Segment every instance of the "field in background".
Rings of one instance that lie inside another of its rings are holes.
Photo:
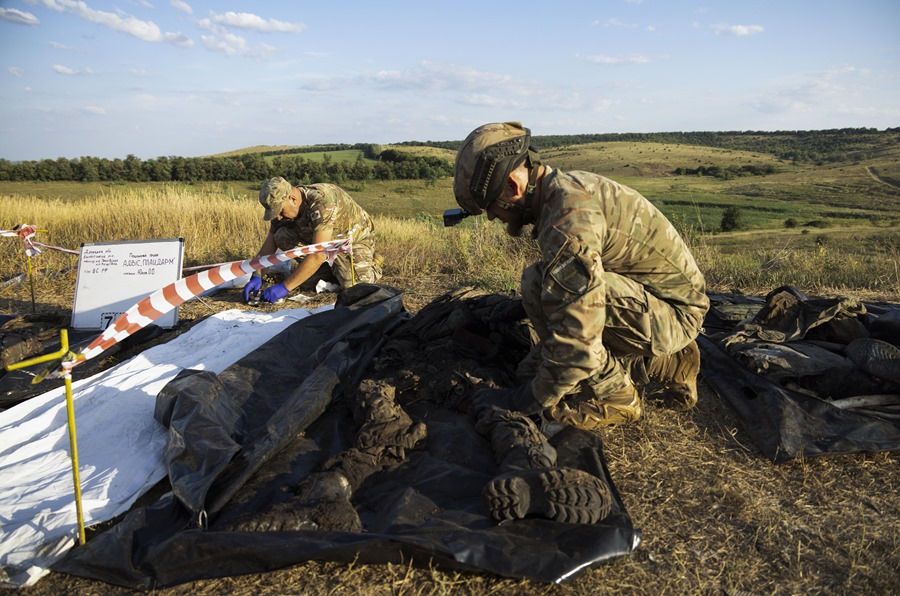
[[[755,293],[790,282],[808,292],[828,294],[857,291],[885,297],[900,295],[900,189],[894,185],[900,166],[900,149],[880,152],[864,163],[793,164],[763,153],[675,144],[610,142],[544,150],[544,162],[560,169],[584,169],[598,172],[640,191],[665,213],[688,240],[712,290]],[[83,242],[184,236],[188,266],[248,258],[255,253],[265,232],[257,197],[259,181],[191,184],[157,183],[125,184],[53,182],[0,182],[1,229],[29,222],[50,232],[37,240],[75,249]],[[458,283],[473,283],[489,289],[512,289],[529,242],[507,240],[500,225],[489,225],[484,218],[469,218],[458,228],[446,229],[441,226],[443,209],[455,207],[450,178],[435,180],[349,181],[342,186],[376,218],[387,268],[401,275],[448,275]],[[723,178],[673,172],[716,166],[721,168],[768,167],[774,173]],[[22,272],[21,246],[6,238],[1,245],[0,279]],[[744,229],[721,233],[722,213],[730,206],[740,207]],[[406,152],[452,158],[453,152],[430,147],[401,147]],[[40,260],[48,269],[60,268],[67,258],[45,253]]]

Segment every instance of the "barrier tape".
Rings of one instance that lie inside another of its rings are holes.
[[[25,254],[29,257],[34,257],[41,253],[40,249],[34,245],[39,243],[35,243],[32,239],[38,230],[34,225],[21,224],[16,226],[11,230],[4,230],[0,231],[0,236],[13,237],[17,236],[21,238],[24,244]]]
[[[100,335],[72,359],[62,362],[59,369],[49,374],[46,378],[62,378],[79,364],[98,355],[183,303],[222,284],[247,274],[308,254],[325,253],[329,264],[333,263],[335,257],[342,252],[352,253],[352,238],[343,238],[295,248],[285,251],[241,261],[225,263],[218,266],[178,280],[154,292],[130,308],[113,321]]]

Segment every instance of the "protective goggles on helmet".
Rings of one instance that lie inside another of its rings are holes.
[[[469,190],[476,204],[483,209],[495,201],[502,194],[503,186],[509,175],[514,169],[523,163],[528,156],[530,141],[530,130],[526,128],[524,135],[502,141],[485,148],[477,158],[470,183]]]

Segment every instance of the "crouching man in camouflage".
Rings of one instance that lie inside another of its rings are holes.
[[[485,211],[489,220],[500,219],[511,235],[519,235],[524,225],[531,224],[542,255],[540,261],[528,267],[522,274],[520,316],[528,315],[540,341],[519,367],[519,376],[527,381],[513,389],[482,389],[474,398],[479,409],[492,405],[527,414],[541,413],[549,420],[589,429],[633,421],[641,417],[641,398],[634,383],[660,388],[659,396],[675,408],[686,409],[695,405],[700,358],[696,339],[709,306],[704,279],[684,241],[663,214],[638,192],[594,173],[580,171],[562,172],[542,163],[531,143],[530,130],[515,122],[486,124],[476,129],[465,139],[455,161],[454,193],[459,206],[475,216]]]
[[[272,254],[278,249],[284,250],[346,237],[352,232],[352,263],[349,253],[340,253],[332,263],[331,272],[343,289],[356,282],[373,283],[381,279],[381,257],[375,255],[375,228],[368,213],[337,185],[325,183],[294,187],[282,177],[275,177],[265,182],[259,192],[259,200],[265,209],[263,219],[270,222],[270,228],[257,256]],[[273,303],[284,298],[292,291],[311,278],[326,264],[326,254],[318,253],[299,258],[297,265],[284,281],[262,291],[260,300]],[[253,275],[243,289],[243,300],[248,302],[253,294],[261,290],[262,280],[258,273]]]

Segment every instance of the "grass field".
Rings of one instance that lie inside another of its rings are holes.
[[[544,162],[565,169],[585,169],[601,173],[641,191],[663,211],[689,241],[712,289],[757,292],[795,280],[810,291],[827,293],[861,291],[887,296],[900,293],[900,275],[897,264],[900,253],[900,192],[890,175],[900,162],[900,149],[878,153],[870,162],[817,165],[784,163],[767,154],[685,145],[615,142],[573,146],[545,151]],[[121,238],[186,237],[187,262],[193,266],[253,255],[264,233],[256,197],[260,181],[187,185],[155,183],[136,184],[0,182],[0,196],[4,202],[0,228],[28,222],[50,230],[44,241],[76,247],[81,243]],[[449,177],[430,183],[419,180],[348,182],[343,186],[365,209],[378,218],[388,267],[406,262],[411,254],[448,251],[475,227],[483,226],[484,218],[470,218],[459,228],[451,230],[440,227],[442,210],[456,206]],[[764,176],[743,176],[725,180],[708,176],[674,175],[676,169],[702,166],[772,166],[776,173]],[[4,279],[23,270],[15,246],[8,239],[0,247],[6,256],[0,273]],[[728,206],[740,207],[744,228],[726,233],[719,231],[723,213]],[[413,236],[418,247],[394,240],[393,229],[420,226]],[[450,272],[459,283],[494,278],[471,273],[475,266]],[[452,152],[426,147],[402,147],[407,151],[452,158]],[[441,273],[441,267],[418,269],[423,276]],[[449,251],[440,260],[456,263],[461,258]],[[172,215],[159,220],[151,216],[160,212]],[[486,258],[485,269],[492,270],[491,260]]]
[[[265,574],[199,581],[155,594],[527,594],[900,594],[900,453],[868,453],[796,460],[775,467],[756,450],[729,407],[708,387],[701,386],[700,404],[683,415],[650,406],[640,422],[601,433],[612,476],[644,541],[633,555],[596,568],[564,586],[549,585],[435,569],[426,561],[373,565],[314,562]],[[760,295],[788,283],[813,296],[847,295],[874,302],[900,303],[900,190],[896,186],[900,152],[887,152],[867,162],[816,166],[784,163],[762,154],[679,145],[608,143],[546,151],[545,162],[558,167],[591,169],[634,187],[655,202],[682,231],[706,277],[710,291]],[[256,252],[265,232],[257,197],[258,183],[191,185],[94,185],[0,182],[0,230],[25,222],[46,230],[36,240],[73,249],[83,242],[185,237],[186,266],[249,258]],[[385,268],[384,283],[404,290],[407,307],[414,312],[453,287],[470,284],[492,291],[515,290],[521,269],[536,256],[531,240],[508,238],[499,224],[472,217],[453,229],[441,226],[441,211],[455,206],[449,178],[430,185],[422,181],[348,183],[343,186],[375,217]],[[37,300],[41,309],[67,311],[73,302],[75,256],[48,250],[34,259]],[[37,594],[84,593],[124,594],[130,591],[55,573],[24,592]],[[730,179],[673,175],[675,167],[769,164],[779,173]],[[183,305],[183,320],[195,320],[223,309],[243,307],[235,292]],[[18,238],[0,238],[0,280],[25,272],[26,261]],[[0,286],[0,313],[28,312],[30,300],[28,283]],[[718,231],[723,210],[737,204],[746,216],[746,229],[725,233]],[[788,218],[796,220],[796,227],[784,227]]]

